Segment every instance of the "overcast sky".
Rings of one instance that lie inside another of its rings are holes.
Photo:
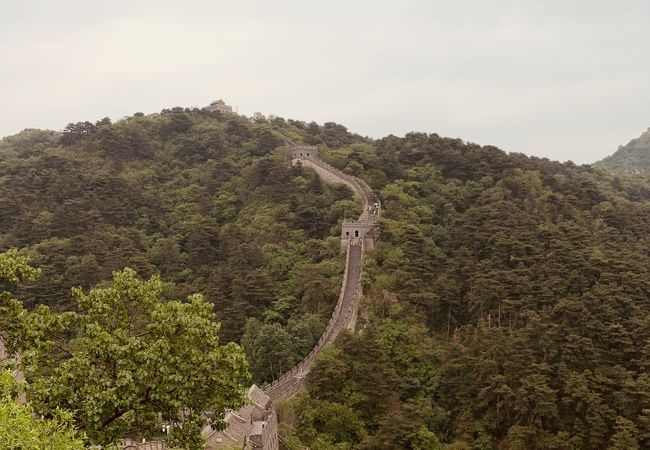
[[[418,131],[432,132],[481,144],[492,144],[509,151],[583,163],[597,161],[650,127],[650,0],[586,1],[431,0],[221,1],[0,0],[0,137],[31,127],[61,129],[69,122],[99,119],[107,115],[115,120],[138,111],[148,113],[175,106],[203,106],[220,97],[247,115],[257,112],[316,122],[335,121],[360,134],[374,137]]]

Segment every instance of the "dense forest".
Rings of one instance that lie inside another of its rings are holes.
[[[215,303],[224,340],[239,340],[247,328],[246,343],[264,348],[249,348],[258,354],[270,355],[268,346],[285,347],[281,357],[270,368],[269,359],[256,359],[254,364],[262,364],[257,381],[268,381],[286,370],[308,353],[324,327],[337,299],[344,262],[339,253],[338,235],[343,217],[357,217],[360,208],[347,187],[324,184],[314,172],[289,167],[282,152],[273,151],[284,143],[281,137],[309,138],[308,127],[278,119],[270,121],[175,108],[150,117],[140,113],[113,125],[108,119],[69,125],[62,134],[31,129],[4,139],[0,148],[0,248],[22,247],[44,274],[37,281],[18,290],[17,296],[30,306],[40,303],[66,310],[72,306],[71,287],[89,288],[110,279],[113,271],[129,266],[144,278],[158,272],[168,284],[169,296],[182,297],[199,291]],[[342,139],[352,139],[344,131]]]
[[[284,406],[285,429],[294,433],[295,443],[306,443],[313,448],[328,448],[328,443],[345,442],[364,448],[542,449],[650,448],[650,433],[650,185],[645,181],[619,178],[600,170],[534,158],[415,132],[403,138],[387,137],[361,149],[334,149],[326,154],[331,163],[350,171],[370,181],[383,199],[384,214],[380,226],[381,241],[366,259],[366,322],[356,334],[340,338],[337,348],[320,358],[310,376],[308,392]]]
[[[618,150],[613,154],[596,163],[596,165],[603,167],[615,172],[630,175],[643,175],[647,176],[650,172],[650,128],[639,137],[632,140],[624,146],[620,146]]]
[[[113,272],[130,266],[142,277],[160,274],[163,297],[181,298],[198,291],[214,304],[222,341],[239,341],[248,355],[253,382],[269,381],[303,357],[318,338],[336,302],[344,263],[339,251],[340,222],[359,214],[359,207],[348,188],[323,183],[313,171],[287,164],[282,147],[284,138],[320,146],[322,158],[343,171],[365,179],[382,199],[383,215],[379,225],[380,240],[364,260],[364,298],[356,332],[344,334],[318,358],[304,391],[280,405],[281,433],[289,448],[336,449],[604,449],[650,449],[650,182],[616,176],[598,168],[559,163],[423,133],[372,140],[350,133],[338,123],[318,124],[257,115],[251,118],[178,108],[151,115],[136,114],[112,124],[109,119],[68,125],[62,133],[29,129],[0,143],[0,251],[18,247],[43,273],[21,287],[2,286],[30,307],[43,303],[58,311],[75,309],[71,287],[107,286]]]

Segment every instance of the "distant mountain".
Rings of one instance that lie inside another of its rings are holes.
[[[624,146],[619,146],[619,149],[613,154],[594,164],[613,171],[630,175],[650,175],[650,127],[640,137],[632,140]]]

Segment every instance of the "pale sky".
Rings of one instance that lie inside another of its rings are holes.
[[[359,134],[376,138],[392,134],[401,136],[410,131],[429,132],[516,152],[581,163],[597,161],[650,127],[650,0],[536,0],[483,0],[297,1],[188,0],[182,1],[112,0],[0,0],[0,137],[28,128],[62,129],[67,123],[109,117],[115,120],[138,111],[149,113],[173,106],[203,106],[220,97],[247,116],[256,112],[321,123],[332,120]]]

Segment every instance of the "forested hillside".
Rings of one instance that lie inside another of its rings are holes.
[[[332,150],[326,154],[330,162],[370,181],[381,193],[384,214],[381,223],[381,241],[366,260],[366,321],[356,334],[340,338],[337,348],[321,358],[310,373],[307,393],[284,405],[284,432],[311,448],[329,448],[326,443],[348,442],[363,448],[439,448],[437,443],[455,449],[557,449],[650,448],[650,185],[615,177],[599,170],[513,154],[417,132],[403,138],[387,137],[361,149]]]
[[[63,133],[30,130],[3,140],[0,146],[0,250],[21,247],[43,271],[40,278],[16,291],[16,297],[65,309],[72,307],[70,287],[101,285],[111,279],[111,272],[129,265],[143,277],[159,272],[166,282],[166,295],[176,298],[198,291],[215,304],[223,340],[239,340],[250,356],[254,382],[268,381],[303,357],[318,337],[337,299],[344,262],[339,252],[339,227],[343,217],[357,217],[360,209],[347,188],[325,184],[311,170],[288,166],[282,151],[283,138],[320,146],[322,158],[344,171],[365,179],[382,197],[381,238],[364,262],[364,299],[356,332],[345,334],[318,359],[307,380],[307,389],[281,405],[281,435],[292,448],[304,445],[312,449],[350,448],[473,449],[650,449],[650,185],[644,181],[616,177],[600,169],[548,161],[422,133],[369,141],[333,123],[320,125],[257,115],[252,118],[176,108],[153,115],[138,114],[115,123],[104,120],[69,125]]]
[[[604,167],[615,172],[630,175],[646,175],[650,174],[650,128],[639,137],[630,141],[627,145],[622,146],[613,154],[596,163],[596,165]]]
[[[135,269],[142,278],[158,272],[167,283],[167,295],[178,299],[199,291],[215,304],[224,341],[240,339],[247,328],[249,350],[270,355],[268,347],[278,348],[272,370],[266,359],[255,373],[257,381],[271,380],[304,357],[321,334],[337,299],[344,262],[339,250],[340,223],[344,217],[357,217],[360,208],[347,187],[324,184],[314,172],[287,165],[284,153],[273,151],[284,143],[283,137],[309,141],[321,133],[335,147],[355,139],[344,128],[331,123],[325,127],[258,116],[252,120],[237,116],[176,108],[153,115],[136,114],[113,125],[109,119],[68,125],[63,133],[31,130],[3,139],[0,148],[0,249],[23,248],[43,275],[16,293],[29,307],[39,303],[66,309],[72,307],[71,287],[89,288],[111,279],[111,273],[127,266]],[[246,328],[244,323],[253,317],[254,321]]]

